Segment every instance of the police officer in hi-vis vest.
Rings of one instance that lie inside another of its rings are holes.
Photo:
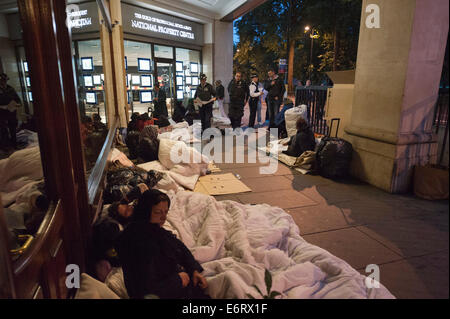
[[[255,124],[256,114],[258,109],[258,105],[261,98],[261,95],[263,95],[263,90],[259,86],[259,82],[258,75],[253,73],[252,77],[252,81],[249,87],[250,99],[249,103],[250,113],[249,122],[248,127],[254,128]],[[261,120],[259,119],[258,123]]]

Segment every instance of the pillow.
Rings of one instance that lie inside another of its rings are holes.
[[[105,280],[105,284],[118,296],[123,299],[129,299],[125,285],[123,272],[121,268],[114,267],[110,272],[106,278]]]
[[[120,299],[108,286],[101,282],[84,273],[81,276],[81,285],[76,294],[74,299]]]

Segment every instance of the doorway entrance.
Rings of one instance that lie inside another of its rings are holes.
[[[169,116],[173,114],[175,94],[175,88],[174,75],[175,73],[173,60],[169,59],[155,58],[155,77],[156,81],[160,84],[161,89],[165,90],[166,95],[167,99],[166,103]]]

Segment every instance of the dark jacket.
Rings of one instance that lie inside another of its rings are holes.
[[[204,88],[201,84],[196,88],[196,92],[194,98],[194,99],[199,98],[203,101],[208,101],[215,97],[216,95],[216,93],[212,85],[208,83],[206,83]]]
[[[216,97],[219,99],[223,99],[225,95],[224,88],[224,86],[223,85],[219,85],[216,89]]]
[[[15,102],[20,104],[22,102],[21,101],[15,90],[11,86],[7,85],[5,89],[0,88],[0,105],[7,105],[12,101],[14,100]]]
[[[228,88],[228,92],[230,96],[230,100],[231,104],[240,104],[244,105],[250,95],[249,92],[249,88],[248,84],[244,81],[242,80],[238,82],[234,79],[229,83]]]
[[[285,88],[283,80],[279,77],[277,79],[273,80],[266,80],[265,83],[264,87],[268,92],[267,98],[271,100],[275,99],[275,97],[278,97],[278,100],[281,101],[283,97],[285,92]],[[272,85],[272,81],[276,81],[274,85]]]
[[[228,90],[230,97],[230,101],[229,110],[228,114],[230,118],[241,118],[244,114],[244,107],[247,100],[250,95],[249,92],[249,87],[246,82],[242,80],[238,82],[234,79],[228,84]]]
[[[275,120],[275,125],[277,126],[284,125],[285,123],[285,112],[290,109],[293,108],[293,103],[291,103],[283,106],[282,110],[276,115]]]
[[[160,88],[157,94],[158,101],[155,104],[155,109],[153,113],[153,117],[155,117],[159,119],[162,116],[168,117],[168,112],[166,102],[166,93],[164,89],[165,88]]]
[[[190,277],[195,270],[202,273],[203,269],[193,256],[186,246],[171,233],[155,224],[139,222],[133,222],[123,231],[118,240],[116,245],[119,257],[123,270],[125,283],[128,293],[131,298],[141,298],[150,294],[155,295],[162,299],[181,299],[191,296],[188,292],[189,287],[183,288],[181,279],[178,274],[180,272],[187,272]]]
[[[285,154],[290,156],[297,157],[301,156],[305,151],[314,151],[316,144],[314,134],[311,129],[308,127],[301,131],[297,131],[296,135],[292,137],[289,142],[289,146],[287,151],[283,152]]]

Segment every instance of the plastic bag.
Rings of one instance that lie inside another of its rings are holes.
[[[291,137],[297,134],[296,123],[297,119],[301,117],[307,121],[308,123],[307,112],[307,106],[305,105],[300,105],[287,110],[286,111],[284,115],[285,119],[286,130],[287,132],[288,137]]]
[[[327,178],[335,179],[347,177],[349,173],[353,152],[352,144],[342,139],[338,138],[324,137],[321,141],[316,150],[316,167],[321,175]]]

